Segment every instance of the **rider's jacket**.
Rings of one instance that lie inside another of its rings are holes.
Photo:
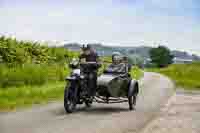
[[[106,70],[108,72],[114,72],[125,73],[126,71],[126,67],[125,63],[121,63],[119,64],[110,64]]]
[[[98,55],[93,49],[89,55],[84,54],[84,53],[80,55],[79,59],[80,57],[80,59],[85,58],[85,61],[88,62],[98,62]]]
[[[87,54],[82,53],[79,57],[80,61],[82,59],[85,59],[85,62],[94,62],[99,63],[99,57],[97,53],[93,50],[91,50],[90,54],[87,55]],[[93,69],[88,70],[91,72],[97,72],[99,67],[96,67]]]

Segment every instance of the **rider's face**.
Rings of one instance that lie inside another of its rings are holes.
[[[88,49],[86,50],[85,51],[86,56],[87,55],[90,54],[90,50]]]

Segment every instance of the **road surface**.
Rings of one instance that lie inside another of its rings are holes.
[[[172,81],[167,78],[161,75],[148,72],[144,74],[144,78],[140,80],[140,91],[135,111],[129,111],[128,107],[128,103],[112,104],[94,104],[91,109],[87,109],[83,106],[80,106],[76,112],[71,114],[66,114],[63,107],[63,103],[52,103],[44,106],[34,107],[31,109],[9,113],[4,113],[0,114],[0,132],[3,133],[134,133],[138,132],[146,126],[158,113],[160,108],[166,103],[168,98],[172,95],[174,86]]]
[[[175,94],[169,99],[167,104],[162,108],[161,109],[160,113],[151,123],[146,126],[141,133],[200,133],[200,105],[200,92],[194,91],[177,90]]]

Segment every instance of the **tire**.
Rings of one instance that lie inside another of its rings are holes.
[[[133,110],[133,96],[129,96],[128,99],[129,106],[129,110]]]
[[[137,95],[134,95],[133,98],[133,105],[136,106]]]
[[[70,84],[67,88],[67,86],[65,87],[64,98],[64,106],[65,110],[67,113],[71,113],[75,111],[77,102],[77,92],[76,88],[73,88]]]
[[[137,97],[139,90],[138,84],[136,84],[135,86],[134,84],[134,89],[135,87],[134,91],[129,91],[128,94],[128,98],[129,108],[130,110],[134,110],[136,105]]]

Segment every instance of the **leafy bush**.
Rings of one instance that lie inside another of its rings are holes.
[[[131,77],[138,80],[142,78],[144,74],[144,73],[139,67],[135,66],[133,67],[132,68],[130,73],[131,75]]]
[[[173,59],[174,57],[175,56],[171,55],[170,51],[167,47],[163,46],[159,46],[156,48],[152,48],[150,51],[151,63],[156,64],[156,66],[162,68],[167,66],[173,63]]]
[[[63,81],[65,76],[69,71],[69,69],[65,67],[69,60],[70,61],[72,57],[76,57],[80,54],[78,52],[74,52],[67,50],[69,49],[55,47],[51,47],[51,48],[44,44],[41,44],[37,42],[25,41],[17,41],[16,39],[8,38],[1,36],[0,39],[0,87],[4,88],[7,87],[13,86],[32,85],[40,85],[44,84],[48,82]]]
[[[5,63],[10,65],[14,65],[18,64],[19,65],[30,63],[37,64],[58,64],[56,63],[63,64],[65,63],[73,57],[77,57],[79,53],[70,51],[68,49],[55,47],[51,47],[51,48],[44,44],[41,44],[37,42],[25,41],[17,41],[16,39],[8,38],[7,38],[3,36],[1,37],[0,38],[0,61],[1,63]]]

